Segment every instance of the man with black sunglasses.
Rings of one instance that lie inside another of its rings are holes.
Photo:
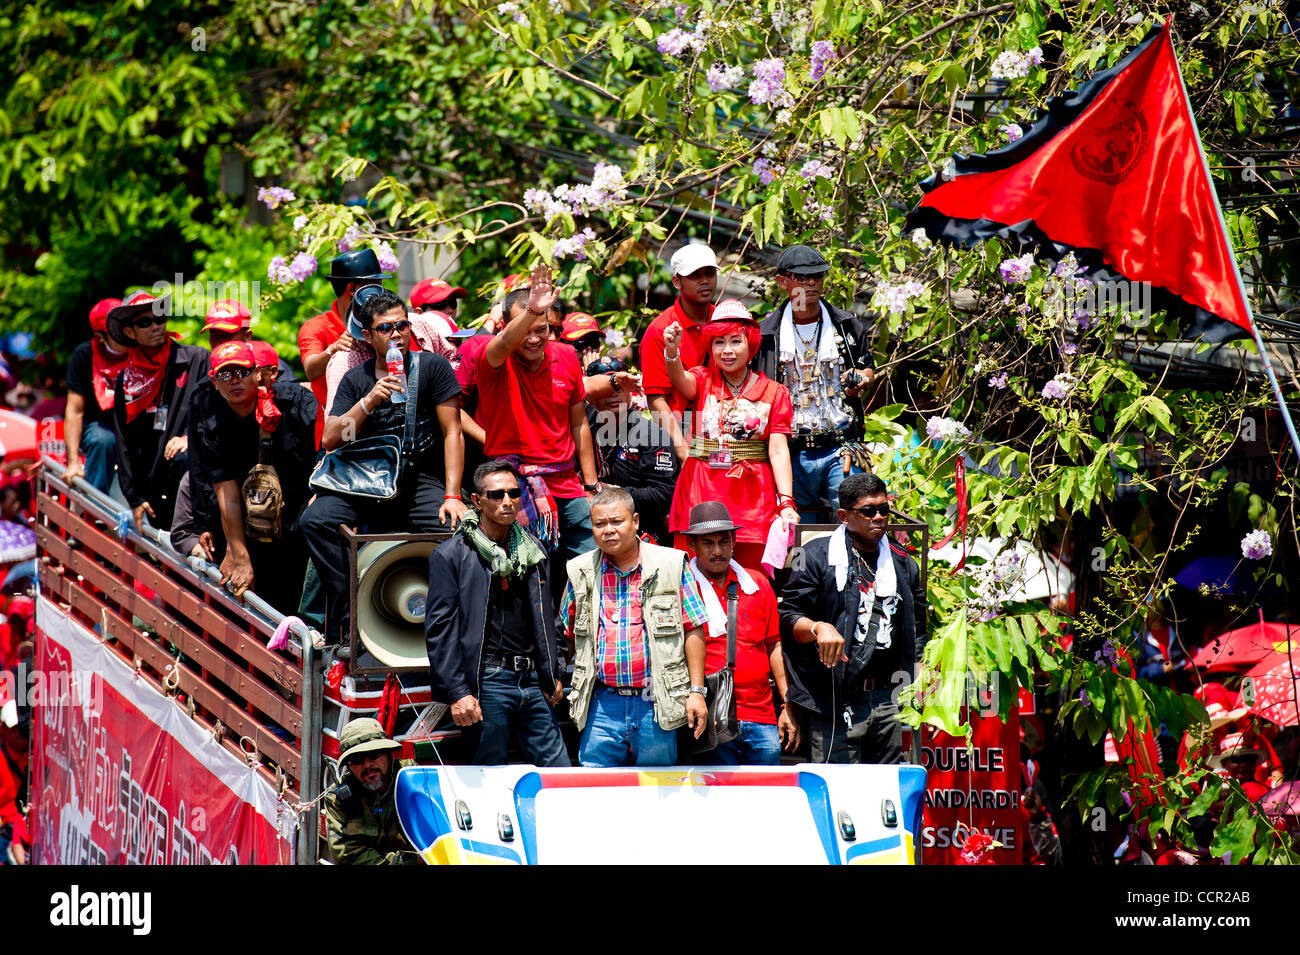
[[[308,482],[315,460],[315,400],[310,391],[291,381],[260,388],[256,356],[251,343],[234,339],[217,347],[212,354],[211,387],[195,397],[190,426],[190,479],[196,526],[220,528],[227,545],[220,563],[223,584],[229,583],[236,598],[251,589],[283,614],[297,612],[306,562],[306,552],[297,521],[308,494]],[[242,486],[258,461],[274,467],[282,490],[282,534],[278,540],[259,540],[246,533]],[[215,502],[216,513],[207,513]]]
[[[147,291],[137,291],[107,313],[106,328],[113,340],[132,349],[131,355],[114,386],[113,420],[120,488],[132,510],[136,531],[141,530],[146,513],[156,527],[165,529],[171,527],[177,488],[188,466],[188,430],[191,396],[208,374],[209,355],[206,349],[175,343],[166,331],[170,304],[168,296],[156,297]]]
[[[330,855],[336,865],[418,865],[421,859],[405,836],[395,806],[395,780],[398,769],[415,764],[410,760],[396,759],[403,746],[387,736],[379,722],[371,717],[350,720],[339,736],[339,784],[327,792],[322,804]]]
[[[523,495],[519,476],[511,464],[496,459],[480,465],[474,473],[473,508],[464,515],[458,533],[434,551],[430,559],[425,625],[433,701],[449,704],[452,717],[469,741],[474,765],[504,764],[513,740],[535,766],[571,766],[552,707],[562,700],[560,652],[552,608],[546,551],[516,520]]]
[[[801,723],[808,727],[813,762],[902,763],[901,730],[895,693],[914,678],[915,663],[926,641],[926,597],[917,563],[886,536],[890,505],[885,483],[873,473],[846,476],[838,488],[840,526],[832,535],[811,542],[800,550],[780,608],[781,629],[789,686],[786,700],[801,709]]]
[[[347,546],[338,531],[339,525],[364,526],[372,533],[403,532],[428,533],[453,529],[466,510],[460,496],[464,450],[459,417],[459,385],[448,360],[440,354],[421,352],[418,380],[408,378],[405,389],[399,376],[387,372],[386,357],[390,343],[396,343],[407,375],[411,374],[410,325],[404,300],[383,288],[355,303],[353,313],[367,343],[375,351],[375,359],[348,371],[337,389],[322,439],[322,447],[330,452],[355,439],[386,434],[403,438],[407,403],[391,401],[394,394],[404,390],[415,404],[414,445],[410,458],[404,458],[397,495],[386,502],[352,495],[319,493],[300,519],[303,534],[328,598],[327,639],[348,641],[346,629],[350,614]]]

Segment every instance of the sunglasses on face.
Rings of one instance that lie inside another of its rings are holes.
[[[495,501],[501,501],[508,495],[511,500],[517,500],[521,498],[522,492],[521,488],[516,487],[508,489],[494,489],[484,492],[484,496],[489,499]]]
[[[401,320],[396,322],[386,322],[371,326],[371,330],[384,335],[388,335],[394,332],[401,332],[407,330],[411,324],[409,320]]]
[[[787,273],[783,273],[784,277],[789,280],[798,284],[812,284],[821,283],[824,279],[824,274],[820,274],[811,276],[804,276]]]
[[[146,314],[136,319],[130,323],[131,327],[138,329],[142,329],[165,324],[166,320],[162,317],[150,314]]]
[[[585,371],[588,376],[619,372],[626,370],[626,365],[620,360],[615,358],[606,360],[597,360],[590,363]]]
[[[234,368],[224,368],[214,373],[213,377],[218,381],[226,383],[236,380],[243,380],[253,373],[254,369],[247,367],[236,367]]]
[[[869,505],[864,507],[846,508],[845,510],[858,513],[863,517],[868,519],[876,517],[878,515],[888,516],[890,509],[888,505]]]
[[[347,765],[351,767],[355,767],[363,765],[368,762],[378,761],[385,755],[383,751],[373,751],[353,756],[347,760]]]

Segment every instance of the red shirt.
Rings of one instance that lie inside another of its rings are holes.
[[[548,341],[543,361],[536,371],[530,370],[516,352],[497,369],[486,358],[486,348],[477,356],[477,378],[480,395],[491,399],[480,401],[475,418],[484,428],[486,458],[517,455],[527,464],[573,463],[577,451],[570,428],[570,408],[585,401],[585,388],[576,350]],[[567,474],[546,475],[547,484],[557,498],[569,499],[583,496],[582,482],[571,469]]]
[[[735,571],[730,569],[726,579],[737,583],[737,608],[735,686],[738,720],[773,725],[777,723],[770,681],[770,655],[780,642],[776,597],[763,573],[750,571],[750,575],[759,588],[752,594],[745,594],[739,585]],[[716,637],[708,636],[706,646],[706,673],[715,673],[725,668],[727,644],[725,633]],[[697,578],[701,586],[711,584],[725,614],[727,607],[726,582],[714,583],[700,574]]]
[[[313,317],[303,324],[299,331],[298,340],[301,360],[305,363],[307,359],[322,352],[342,336],[346,328],[337,311],[338,303],[337,299],[332,305],[330,310]],[[317,402],[317,414],[315,428],[316,447],[320,449],[326,412],[327,386],[326,377],[323,373],[319,378],[309,381]]]
[[[456,376],[461,388],[464,402],[472,418],[480,423],[477,413],[477,367],[479,358],[494,336],[485,334],[472,336],[461,343],[458,352],[458,362],[455,368]]]
[[[647,396],[668,395],[671,410],[679,415],[686,410],[687,402],[681,394],[673,389],[665,365],[663,331],[675,321],[681,325],[683,333],[679,346],[682,367],[688,369],[708,363],[708,353],[701,331],[702,325],[689,318],[682,309],[680,296],[670,308],[661,313],[649,326],[640,344],[640,361],[643,389]],[[714,305],[709,305],[709,316],[714,312]]]

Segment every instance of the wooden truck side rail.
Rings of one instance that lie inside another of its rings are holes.
[[[78,478],[68,485],[61,466],[47,458],[37,479],[36,526],[40,591],[90,628],[159,692],[183,700],[186,711],[228,750],[257,765],[258,773],[290,799],[309,806],[299,823],[298,862],[314,864],[318,850],[318,814],[314,803],[321,783],[321,685],[318,635],[296,624],[290,628],[290,656],[266,649],[268,642],[284,619],[251,592],[241,603],[218,585],[220,575],[211,564],[173,551],[168,534],[146,527],[143,535],[136,532],[126,505],[105,495]]]

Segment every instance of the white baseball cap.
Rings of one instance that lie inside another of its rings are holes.
[[[689,275],[703,268],[717,268],[717,260],[713,251],[706,244],[688,243],[673,254],[670,260],[670,267],[672,276],[683,275]]]

